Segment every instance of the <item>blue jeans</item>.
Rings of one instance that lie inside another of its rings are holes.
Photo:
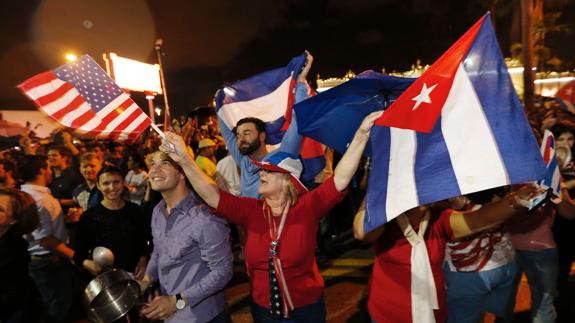
[[[509,301],[512,295],[514,277],[517,271],[517,267],[514,261],[494,269],[477,272],[452,272],[446,263],[444,266],[447,290],[448,310],[448,322],[459,323],[476,323],[481,321],[486,311],[492,313],[500,317],[504,316]]]
[[[519,269],[514,280],[514,291],[507,312],[505,322],[512,322],[513,312],[515,305],[515,296],[521,279],[521,275],[524,271],[528,281],[531,293],[531,314],[532,322],[537,323],[544,323],[555,322],[556,314],[554,306],[554,300],[557,294],[558,260],[558,254],[556,248],[552,248],[536,251],[528,251],[516,250],[516,259]]]
[[[44,304],[47,310],[46,322],[66,322],[73,302],[73,295],[77,277],[74,268],[67,260],[47,258],[46,259],[32,260],[29,266],[29,275],[35,282]]]
[[[289,318],[278,320],[269,316],[269,309],[260,306],[250,299],[250,305],[252,317],[256,323],[274,323],[278,322],[285,323],[320,323],[325,322],[326,318],[325,311],[325,307],[323,295],[317,302],[300,308],[295,309],[289,313]]]

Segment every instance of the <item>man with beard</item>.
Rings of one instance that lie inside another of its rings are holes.
[[[298,133],[297,124],[293,115],[290,126],[284,135],[279,148],[273,152],[269,152],[266,146],[266,133],[265,124],[261,119],[250,117],[239,120],[236,125],[232,133],[224,126],[220,126],[221,133],[225,140],[227,147],[240,169],[241,185],[241,196],[254,197],[259,197],[257,190],[259,186],[259,167],[252,163],[251,160],[261,161],[278,151],[286,152],[292,155],[299,155],[300,151],[302,138]],[[302,101],[308,97],[308,86],[306,81],[306,77],[312,65],[313,58],[308,51],[305,65],[298,76],[295,91],[295,103]],[[226,124],[220,118],[220,124]]]

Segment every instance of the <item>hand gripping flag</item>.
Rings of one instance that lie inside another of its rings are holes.
[[[355,78],[308,99],[298,103],[294,106],[300,134],[314,139],[332,148],[341,154],[345,152],[362,120],[371,112],[384,109],[396,100],[398,96],[414,82],[414,78],[393,77],[370,71],[365,71]],[[364,153],[368,156],[372,155],[368,144]]]
[[[376,123],[371,132],[372,154],[372,167],[369,179],[364,230],[368,232],[392,219],[411,208],[452,197],[496,187],[541,179],[545,173],[545,167],[535,139],[520,102],[514,90],[504,62],[488,15],[485,15],[393,103]]]
[[[305,53],[292,59],[287,66],[264,72],[243,80],[238,81],[221,89],[216,95],[216,111],[225,124],[231,131],[238,121],[247,117],[257,117],[266,123],[266,142],[270,145],[276,145],[280,143],[291,121],[292,109],[294,102],[294,94],[297,78],[306,61],[307,54]],[[301,176],[302,181],[307,182],[313,179],[316,174],[324,168],[325,164],[323,150],[320,144],[307,138],[303,138],[301,149],[301,154],[304,170]]]
[[[116,85],[113,81],[90,56],[84,55],[76,61],[65,64],[53,70],[36,75],[20,84],[18,88],[36,104],[39,109],[64,126],[75,129],[89,136],[97,136],[120,140],[133,141],[151,124],[151,120],[121,88]]]
[[[286,123],[287,114],[291,115],[291,109],[294,102],[294,91],[297,77],[306,60],[306,53],[292,59],[287,66],[264,72],[243,80],[238,81],[225,87],[216,94],[216,111],[229,129],[233,129],[238,121],[247,117],[257,117],[266,123],[267,144],[274,145],[280,143],[284,132],[287,128]]]
[[[539,183],[539,185],[545,188],[552,188],[554,196],[560,196],[560,181],[561,177],[559,168],[557,160],[557,155],[555,143],[555,139],[551,131],[545,129],[544,135],[541,146],[540,151],[547,169],[545,177]]]

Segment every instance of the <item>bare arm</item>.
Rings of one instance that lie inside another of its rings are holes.
[[[185,144],[181,136],[175,134],[170,132],[165,133],[166,138],[162,142],[160,149],[164,152],[169,155],[169,157],[180,165],[184,171],[185,175],[192,185],[194,189],[205,202],[212,208],[217,208],[219,202],[220,196],[217,184],[198,167],[194,160],[194,156]]]
[[[334,171],[334,180],[335,186],[338,191],[343,191],[348,185],[356,171],[359,165],[360,159],[367,143],[369,139],[370,132],[375,120],[379,118],[383,113],[383,111],[377,111],[371,113],[365,117],[355,134],[351,142],[339,163]]]
[[[370,232],[366,233],[364,231],[364,225],[365,209],[367,196],[365,196],[354,218],[353,226],[353,230],[354,238],[361,241],[366,242],[372,242],[376,240],[384,231],[385,226],[382,225],[375,229]]]
[[[51,252],[59,254],[69,259],[73,259],[74,254],[74,250],[65,245],[64,243],[56,238],[52,234],[39,240],[39,245],[44,248],[51,251]]]
[[[528,210],[517,203],[518,200],[528,200],[540,193],[540,189],[536,186],[532,185],[526,185],[514,192],[509,194],[500,200],[490,203],[475,211],[463,213],[453,213],[450,217],[450,224],[453,230],[453,234],[456,239],[471,235],[494,227],[504,222],[516,213],[526,212]]]

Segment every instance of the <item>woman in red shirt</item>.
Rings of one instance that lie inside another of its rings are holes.
[[[360,240],[372,242],[376,256],[368,289],[368,310],[373,322],[381,323],[402,322],[426,323],[431,322],[445,322],[447,318],[447,310],[444,273],[442,269],[447,241],[462,238],[499,225],[517,212],[526,211],[525,203],[539,192],[538,187],[531,185],[525,185],[498,201],[490,203],[475,211],[461,212],[443,207],[430,208],[426,205],[411,209],[402,214],[395,220],[367,233],[363,232],[364,214],[364,203],[354,218],[354,236]]]
[[[316,234],[320,218],[344,197],[344,192],[357,168],[374,122],[383,113],[375,111],[365,118],[356,133],[346,152],[337,166],[332,177],[317,188],[309,192],[299,180],[302,168],[301,161],[284,152],[277,152],[264,161],[255,163],[260,167],[260,184],[258,192],[263,198],[259,199],[234,196],[218,189],[217,184],[203,173],[190,155],[181,137],[167,132],[161,149],[182,167],[195,190],[217,213],[246,229],[245,255],[250,282],[252,298],[252,314],[256,322],[274,322],[287,318],[296,322],[325,322],[325,307],[322,296],[324,285],[315,260]]]

